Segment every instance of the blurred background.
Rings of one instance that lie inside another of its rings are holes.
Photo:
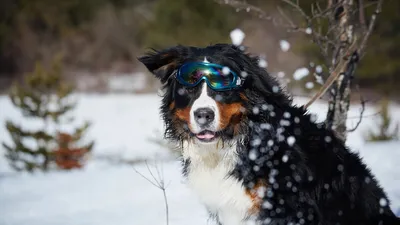
[[[136,59],[151,48],[160,49],[180,44],[198,46],[220,43],[232,43],[234,33],[244,34],[243,45],[248,46],[248,51],[266,59],[268,71],[279,79],[298,104],[305,104],[321,86],[313,74],[316,68],[326,69],[315,45],[304,32],[289,32],[283,27],[274,25],[271,21],[261,19],[245,9],[241,10],[209,0],[1,0],[0,5],[0,143],[0,216],[0,225],[29,224],[134,224],[166,224],[163,191],[149,183],[143,176],[152,179],[150,171],[160,171],[159,184],[169,184],[167,190],[170,224],[208,224],[207,214],[194,195],[185,186],[180,177],[180,167],[173,146],[163,140],[163,125],[158,112],[160,101],[160,84]],[[357,124],[362,110],[362,122],[356,130],[348,134],[347,144],[361,154],[393,200],[392,208],[400,214],[400,169],[397,161],[400,157],[400,148],[398,124],[400,120],[399,92],[400,78],[400,0],[385,0],[366,48],[366,54],[359,63],[354,78],[354,86],[360,87],[353,92],[347,124],[350,128]],[[282,1],[246,0],[273,17],[280,17],[277,8]],[[327,109],[326,96],[311,106],[310,111],[318,115],[318,120],[324,121]],[[309,13],[315,0],[301,0],[299,5]],[[376,1],[365,1],[367,16],[373,12]],[[294,21],[300,20],[301,16],[294,13],[290,15]],[[360,103],[360,95],[367,101],[364,109]]]
[[[317,53],[302,32],[287,33],[284,28],[275,26],[269,21],[261,20],[244,10],[238,12],[233,8],[218,4],[211,0],[198,1],[186,0],[69,0],[56,3],[50,0],[2,0],[0,10],[0,91],[4,93],[13,80],[19,79],[24,73],[32,71],[37,60],[48,64],[56,54],[62,54],[64,67],[63,76],[76,82],[79,91],[90,92],[107,92],[120,91],[141,93],[155,91],[158,85],[148,76],[143,76],[144,69],[136,59],[145,50],[151,48],[161,48],[178,44],[202,46],[219,42],[230,42],[229,32],[238,27],[247,35],[243,43],[252,53],[267,55],[270,73],[282,71],[290,75],[298,68],[306,65],[317,57]],[[356,77],[363,91],[379,94],[391,94],[394,98],[398,96],[399,74],[400,68],[398,46],[399,45],[400,3],[394,0],[386,0],[375,29],[368,43],[368,53],[359,66]],[[247,1],[255,4],[272,16],[278,16],[276,8],[277,1]],[[288,40],[292,45],[289,52],[283,52],[280,48],[280,40]],[[315,0],[304,0],[301,3],[307,11]],[[127,84],[126,87],[116,87],[121,83]]]

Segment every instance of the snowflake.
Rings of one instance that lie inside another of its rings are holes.
[[[256,107],[253,107],[253,112],[255,115],[259,114],[259,110],[260,111],[258,107],[254,106]]]
[[[258,66],[262,68],[266,68],[268,66],[268,62],[264,59],[260,59],[258,63]]]
[[[307,82],[305,85],[305,86],[307,89],[311,89],[314,88],[314,83],[312,82]]]
[[[261,143],[261,139],[260,138],[256,138],[252,140],[251,145],[254,146],[259,146]]]
[[[241,75],[244,79],[245,78],[248,76],[248,73],[245,71],[241,71]]]
[[[285,155],[282,157],[282,161],[286,163],[287,162],[289,157],[287,156],[289,155]]]
[[[225,66],[226,67],[223,67],[222,71],[223,75],[229,75],[230,73],[230,69],[229,68]]]
[[[178,94],[181,95],[185,95],[186,92],[185,89],[181,88],[179,89],[178,90]]]
[[[238,46],[239,44],[240,46],[243,41],[245,37],[245,33],[240,29],[237,28],[232,31],[231,30],[230,36],[233,44]]]
[[[293,78],[296,80],[300,80],[305,77],[309,75],[309,70],[307,68],[303,67],[304,68],[300,68],[295,71],[293,75]]]
[[[322,73],[322,66],[318,65],[316,68],[316,73]]]
[[[251,150],[249,153],[249,158],[254,161],[257,157],[257,154],[255,150]]]
[[[290,48],[290,44],[289,42],[285,40],[281,40],[280,43],[281,50],[284,52],[287,52]]]
[[[380,206],[384,207],[387,206],[388,203],[386,199],[382,198],[381,198],[379,202]]]
[[[296,140],[295,137],[291,136],[287,138],[287,142],[289,146],[293,146]]]

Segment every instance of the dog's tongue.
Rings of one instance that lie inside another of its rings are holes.
[[[202,132],[196,135],[198,137],[196,138],[203,139],[210,139],[214,138],[215,134],[211,132]]]

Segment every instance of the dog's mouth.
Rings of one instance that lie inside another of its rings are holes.
[[[218,134],[215,132],[207,130],[204,130],[200,132],[196,134],[195,133],[196,138],[202,142],[211,142],[217,138],[218,138]]]

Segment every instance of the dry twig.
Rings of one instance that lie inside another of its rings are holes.
[[[153,166],[155,167],[157,178],[154,174],[150,168],[147,162],[147,160],[145,163],[148,171],[150,174],[152,178],[152,179],[149,178],[145,176],[134,168],[133,168],[136,173],[146,180],[151,184],[157,188],[161,190],[162,190],[164,199],[166,215],[166,225],[169,225],[169,207],[166,192],[166,190],[169,184],[165,184],[164,179],[163,169],[161,167],[161,172],[160,170],[157,166]]]

